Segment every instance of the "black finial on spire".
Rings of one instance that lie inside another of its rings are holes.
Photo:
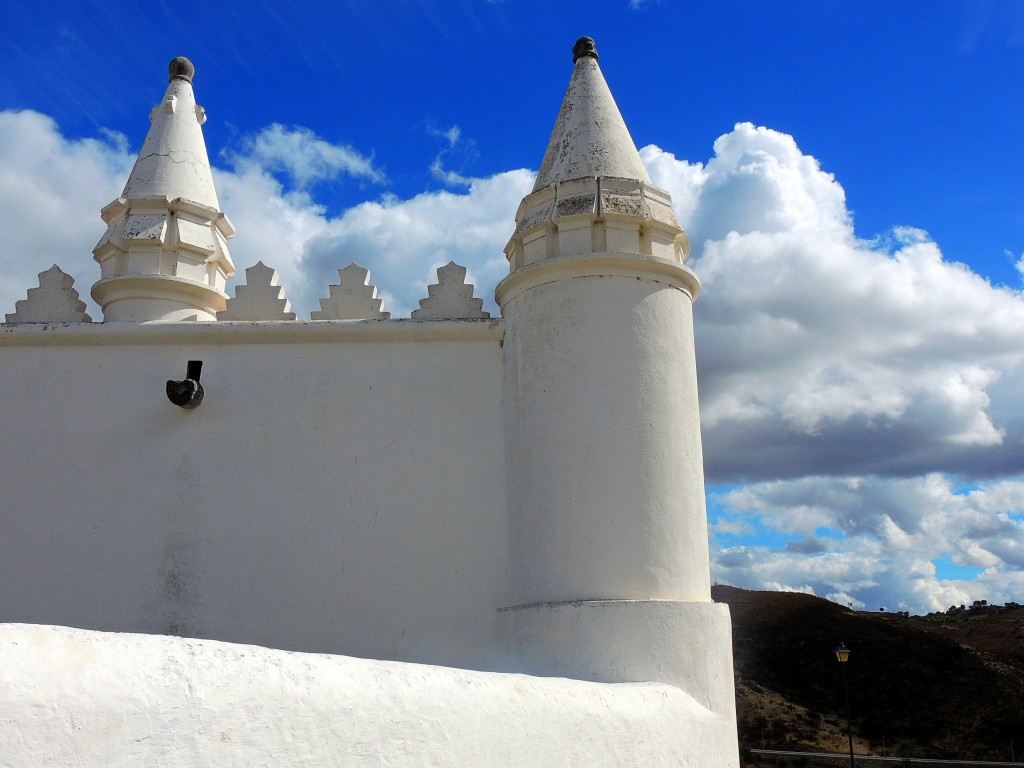
[[[578,39],[574,45],[573,50],[573,59],[574,65],[580,58],[587,57],[592,57],[596,62],[599,58],[593,38],[585,36]]]
[[[177,78],[185,80],[191,84],[195,70],[191,61],[185,57],[179,56],[171,60],[168,67],[170,80]]]

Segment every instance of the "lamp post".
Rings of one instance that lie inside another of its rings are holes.
[[[850,650],[841,642],[839,646],[835,649],[835,655],[842,669],[843,678],[844,696],[846,707],[848,736],[849,744],[850,764],[851,768],[856,768],[854,756],[851,719],[847,680],[846,667],[850,654]]]

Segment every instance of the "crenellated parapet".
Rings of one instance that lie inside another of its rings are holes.
[[[280,282],[279,272],[260,261],[245,270],[245,282],[234,287],[234,296],[226,299],[225,308],[216,313],[216,321],[266,322],[271,321],[290,322],[298,320]],[[16,302],[16,312],[6,314],[7,324],[92,322],[74,286],[74,279],[55,266],[40,275],[40,286],[28,289],[27,299]],[[309,319],[316,321],[382,321],[391,319],[391,313],[384,310],[375,285],[371,284],[369,270],[354,263],[338,270],[340,282],[328,286],[328,297],[319,299],[320,309],[311,312]],[[427,296],[419,300],[419,308],[411,313],[411,319],[431,321],[489,319],[491,314],[482,309],[483,300],[474,295],[474,285],[466,282],[467,267],[450,262],[437,269],[438,282],[427,286]],[[159,214],[145,215],[120,211],[114,229],[120,238],[139,243],[145,236],[157,243],[168,237],[168,228],[175,224]],[[151,295],[155,293],[156,279],[172,282],[172,278],[146,275],[143,285]],[[111,292],[127,290],[133,283],[122,277],[109,282]],[[167,292],[189,290],[198,291],[195,280],[170,287]],[[102,296],[107,285],[102,279],[98,284]],[[179,200],[170,204],[182,208]],[[216,220],[226,222],[226,216]],[[115,248],[109,243],[103,247]]]

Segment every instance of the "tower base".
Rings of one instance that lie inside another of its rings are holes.
[[[499,621],[516,669],[528,674],[609,683],[662,682],[683,690],[708,712],[708,719],[688,726],[702,730],[707,751],[699,763],[704,766],[736,766],[738,759],[730,616],[728,606],[719,603],[658,600],[595,600],[522,605],[499,610]]]

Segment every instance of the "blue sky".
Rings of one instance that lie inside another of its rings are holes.
[[[517,204],[538,167],[571,70],[571,45],[583,33],[595,37],[606,78],[655,182],[669,190],[695,249],[691,262],[706,286],[696,310],[714,578],[744,587],[803,590],[870,610],[931,610],[978,599],[1000,602],[1024,596],[1024,301],[1021,297],[1024,220],[1021,83],[1024,79],[1024,5],[1012,2],[531,2],[361,2],[328,3],[36,3],[7,7],[0,42],[0,220],[8,245],[0,260],[0,299],[6,312],[54,261],[74,276],[84,297],[97,275],[89,254],[103,229],[98,209],[117,196],[148,126],[147,113],[163,94],[168,59],[186,55],[196,64],[195,93],[210,117],[204,129],[223,207],[240,231],[231,248],[240,275],[260,258],[278,270],[299,317],[308,316],[341,266],[362,262],[394,316],[408,315],[441,262],[465,263],[486,302],[505,268],[501,254]]]
[[[738,122],[747,121],[788,133],[844,185],[859,235],[870,238],[899,222],[928,230],[952,260],[965,261],[995,282],[1017,284],[1014,256],[1024,250],[1024,154],[1017,149],[1022,106],[1016,92],[1024,77],[1024,7],[1015,2],[716,3],[623,2],[335,2],[331,3],[17,3],[5,11],[5,70],[0,82],[0,104],[35,109],[56,118],[66,136],[90,136],[107,127],[126,133],[135,148],[145,133],[145,115],[167,58],[187,54],[197,66],[199,98],[210,102],[207,140],[214,152],[273,122],[304,125],[321,137],[373,156],[389,177],[386,190],[405,197],[430,187],[429,161],[441,147],[429,129],[446,130],[456,124],[470,147],[454,158],[461,173],[480,176],[514,168],[536,168],[566,79],[568,51],[577,35],[596,37],[611,86],[639,147],[652,142],[690,160],[705,160],[713,140]],[[356,203],[366,192],[357,183],[316,190],[328,204]]]

